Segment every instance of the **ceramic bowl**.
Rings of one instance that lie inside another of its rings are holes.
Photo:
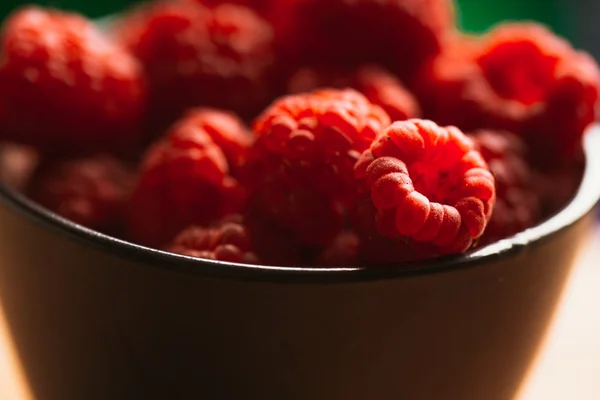
[[[28,380],[35,395],[41,400],[176,399],[347,400],[433,399],[488,400],[511,399],[517,391],[543,339],[581,243],[585,242],[593,223],[592,211],[600,197],[600,129],[594,128],[585,143],[587,161],[580,188],[572,201],[551,219],[516,236],[462,256],[426,264],[383,268],[311,269],[239,265],[191,259],[133,245],[80,227],[52,214],[6,188],[0,188],[0,299]]]

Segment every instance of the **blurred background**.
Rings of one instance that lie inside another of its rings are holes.
[[[596,0],[513,0],[493,1],[471,0],[457,0],[460,13],[460,25],[468,32],[482,32],[498,21],[505,20],[536,20],[546,24],[559,34],[566,37],[574,43],[576,47],[587,49],[600,59],[600,25],[596,22],[600,14],[600,1]],[[47,0],[36,2],[49,6],[80,11],[92,17],[97,17],[115,12],[133,3],[136,0]],[[0,0],[0,16],[4,17],[11,9],[32,2],[20,0]]]
[[[586,49],[600,59],[600,25],[596,22],[600,14],[600,1],[596,0],[513,0],[493,1],[471,0],[456,0],[459,9],[460,25],[464,30],[475,33],[482,32],[501,20],[535,20],[546,24],[559,34],[569,39],[576,47]],[[34,1],[12,0],[0,0],[0,17],[4,18],[10,11],[16,7],[29,3],[37,3],[60,8],[80,11],[92,17],[97,17],[113,13],[140,0],[42,0]]]

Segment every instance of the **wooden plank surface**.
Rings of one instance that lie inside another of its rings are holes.
[[[522,390],[516,400],[600,400],[600,313],[598,309],[600,305],[600,229],[581,255],[578,266],[567,287],[559,310],[543,349]],[[6,327],[2,318],[0,306],[0,400],[33,400],[18,366],[17,359],[11,346]]]

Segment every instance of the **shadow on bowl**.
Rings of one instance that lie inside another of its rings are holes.
[[[545,334],[577,252],[593,224],[593,209],[600,197],[600,128],[593,128],[585,143],[587,162],[581,186],[571,203],[548,221],[518,235],[466,255],[427,264],[385,269],[356,268],[314,269],[249,266],[199,260],[139,247],[90,231],[51,214],[6,188],[0,188],[0,299],[34,395],[43,400],[197,399],[326,400],[442,399],[481,400],[511,399],[515,394]]]

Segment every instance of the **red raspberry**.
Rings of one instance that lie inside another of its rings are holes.
[[[21,191],[27,186],[33,174],[37,167],[39,160],[39,155],[34,149],[24,146],[9,142],[0,143],[0,181],[10,188]]]
[[[480,153],[475,150],[473,142],[455,127],[443,128],[428,120],[411,120],[403,122],[396,122],[383,132],[363,155],[356,166],[356,175],[370,194],[372,202],[377,210],[377,228],[382,235],[391,239],[407,237],[417,242],[432,243],[445,255],[467,251],[476,239],[482,235],[491,216],[495,198],[494,179]]]
[[[235,263],[258,264],[259,260],[252,250],[252,242],[249,231],[243,224],[243,219],[234,217],[226,219],[209,228],[195,226],[187,228],[175,238],[171,244],[167,247],[167,251],[188,256]]]
[[[536,157],[536,161],[570,158],[579,151],[581,139],[585,129],[594,120],[598,96],[600,77],[596,63],[587,54],[575,51],[567,42],[555,36],[544,27],[534,24],[503,24],[478,41],[467,39],[466,46],[461,46],[462,41],[449,45],[447,51],[433,62],[423,75],[421,93],[426,115],[442,124],[454,124],[467,131],[485,128],[511,131],[521,135],[532,149],[537,149],[531,155]]]
[[[528,164],[525,143],[517,136],[508,132],[502,132],[485,130],[476,132],[470,135],[485,160],[495,178],[496,186],[496,202],[491,219],[479,243],[480,245],[492,243],[498,240],[506,238],[532,227],[539,221],[541,211],[538,197],[532,188],[534,174]]]
[[[128,167],[118,160],[108,156],[94,156],[94,157],[71,160],[50,162],[40,165],[28,189],[31,198],[50,210],[74,222],[89,228],[112,234],[119,233],[123,217],[124,208],[132,190],[135,179],[135,175]]]
[[[419,243],[407,237],[396,237],[392,239],[385,237],[379,233],[377,216],[378,212],[373,203],[369,195],[358,201],[356,207],[353,211],[352,219],[353,225],[357,233],[359,240],[359,245],[357,251],[357,255],[360,265],[376,267],[379,266],[389,266],[409,262],[433,258],[437,257],[439,254],[435,246],[427,244]]]
[[[207,108],[197,108],[187,112],[183,119],[183,123],[194,125],[208,133],[216,145],[220,147],[226,157],[231,168],[235,170],[239,169],[245,162],[247,158],[249,150],[252,145],[254,138],[251,132],[235,114],[225,111]]]
[[[388,114],[392,121],[396,121],[419,117],[421,112],[420,107],[414,97],[393,74],[379,67],[370,65],[360,67],[353,70],[341,70],[321,68],[304,68],[297,71],[288,82],[288,92],[293,93],[309,92],[319,88],[333,87],[342,89],[348,87],[354,88],[360,92],[371,102],[383,108]]]
[[[353,166],[362,152],[367,149],[379,132],[390,124],[389,116],[379,107],[372,104],[364,96],[353,90],[322,90],[311,93],[283,97],[277,101],[258,118],[255,124],[255,133],[259,137],[253,152],[259,152],[259,157],[267,160],[271,155],[275,163],[282,163],[294,180],[303,182],[332,197],[339,197],[353,190]]]
[[[145,109],[146,94],[142,68],[132,56],[103,37],[92,23],[81,16],[33,7],[28,7],[16,12],[7,21],[2,34],[2,62],[0,66],[0,90],[2,97],[0,108],[0,127],[3,138],[30,145],[45,153],[65,153],[78,155],[84,153],[127,150],[139,140],[140,126]]]
[[[320,255],[317,262],[317,266],[328,267],[345,267],[358,266],[359,237],[353,232],[347,231],[339,234],[334,240]]]
[[[273,96],[270,88],[274,65],[273,46],[273,34],[271,26],[254,12],[246,7],[228,4],[207,8],[193,2],[183,1],[157,2],[139,9],[121,23],[120,38],[144,64],[151,83],[153,112],[155,118],[165,124],[176,118],[187,108],[194,106],[207,106],[231,110],[246,118],[254,117],[267,105]]]
[[[253,207],[259,208],[257,212],[298,235],[301,242],[309,244],[326,244],[341,230],[344,209],[354,201],[356,194],[353,173],[353,167],[361,152],[365,150],[380,131],[390,123],[389,117],[382,109],[368,102],[365,97],[352,90],[328,90],[313,93],[285,97],[279,100],[260,116],[255,125],[255,132],[258,137],[252,150],[247,171],[247,180],[254,193]]]
[[[205,226],[233,212],[239,211],[243,202],[243,192],[236,180],[229,175],[229,168],[225,156],[221,150],[213,141],[208,133],[199,126],[184,119],[173,126],[166,137],[154,144],[146,153],[142,162],[140,176],[129,207],[127,219],[131,239],[143,245],[161,246],[168,242],[177,234],[190,225],[198,225]]]
[[[272,13],[279,49],[284,59],[299,63],[334,65],[345,67],[369,63],[384,65],[392,70],[405,82],[409,84],[412,76],[428,58],[438,53],[441,39],[454,26],[454,14],[451,0],[328,0],[288,0],[290,1],[274,1]]]

